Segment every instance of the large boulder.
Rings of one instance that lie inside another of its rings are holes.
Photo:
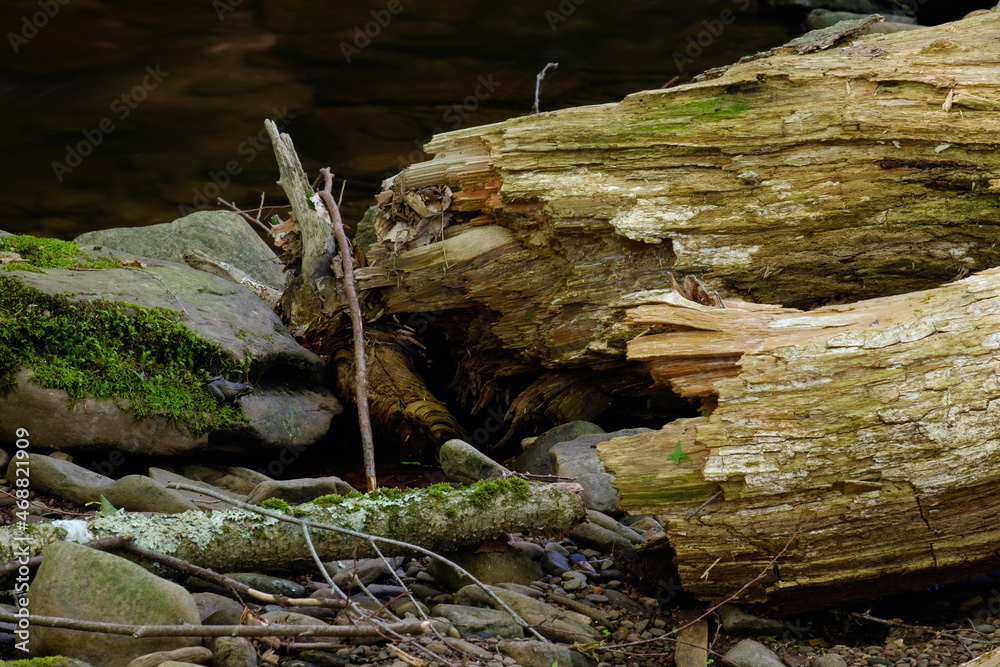
[[[33,360],[21,359],[10,375],[17,387],[0,396],[0,433],[27,427],[34,447],[72,451],[112,449],[144,455],[171,455],[208,448],[234,451],[311,445],[326,435],[331,421],[343,408],[324,385],[325,362],[297,344],[279,320],[256,295],[244,287],[188,266],[162,260],[141,259],[141,266],[80,271],[70,268],[31,269],[30,263],[0,275],[0,385],[4,389],[4,361],[19,357],[5,352],[4,326],[21,326],[16,336],[32,339]],[[218,366],[229,367],[229,379],[252,383],[255,392],[237,399],[238,405],[217,405],[205,388],[205,375],[220,373]],[[119,304],[111,317],[113,334],[89,318],[96,308],[72,310],[81,302]],[[95,355],[116,360],[114,368],[91,369],[80,361]],[[91,392],[99,381],[112,388],[101,397]],[[135,334],[140,319],[153,329]],[[143,311],[123,304],[174,311]],[[121,344],[127,336],[136,336],[135,343]],[[54,242],[39,239],[39,249]],[[107,256],[107,248],[94,256]]]
[[[44,616],[133,625],[162,625],[201,624],[195,601],[184,588],[153,575],[131,561],[70,542],[56,542],[43,549],[43,560],[32,583],[29,609],[32,616]],[[106,667],[126,667],[130,661],[145,654],[199,645],[201,640],[191,637],[166,637],[137,639],[131,636],[84,632],[31,624],[29,646],[34,655],[63,655]]]
[[[129,228],[114,228],[87,232],[74,239],[80,246],[98,246],[103,249],[121,251],[145,257],[184,263],[184,254],[194,250],[199,250],[216,260],[236,267],[257,281],[281,291],[284,283],[282,264],[267,244],[255,233],[241,216],[232,211],[203,211],[194,213],[169,223]]]

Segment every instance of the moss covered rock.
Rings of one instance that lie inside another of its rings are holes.
[[[74,243],[20,236],[0,238],[0,251],[17,255],[0,270],[0,431],[27,428],[34,446],[74,451],[111,448],[146,455],[171,455],[212,446],[237,450],[260,447],[305,446],[322,439],[341,406],[323,384],[323,360],[297,344],[263,302],[246,288],[189,267],[167,261],[84,253]],[[206,376],[220,375],[254,385],[255,393],[230,403],[216,403],[205,387]]]

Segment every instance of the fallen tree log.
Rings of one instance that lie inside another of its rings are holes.
[[[803,308],[921,290],[1000,263],[1000,152],[995,150],[1000,131],[999,14],[990,13],[939,27],[843,40],[806,55],[791,46],[713,73],[694,83],[630,95],[620,103],[560,110],[437,135],[425,148],[434,158],[406,168],[381,196],[374,253],[369,247],[369,266],[358,271],[358,286],[379,291],[387,313],[435,312],[434,322],[464,359],[456,385],[478,407],[496,395],[496,383],[529,370],[578,368],[614,370],[612,376],[590,375],[582,383],[602,388],[608,396],[649,396],[646,387],[623,361],[626,342],[642,330],[622,324],[625,309],[653,299],[669,286],[666,273],[700,274],[706,285],[727,297]],[[425,191],[451,190],[450,205],[439,213],[417,200]],[[401,242],[400,225],[409,224],[431,238],[415,243]]]
[[[327,504],[308,503],[291,508],[294,518],[324,524],[444,552],[456,546],[473,544],[511,532],[533,529],[569,530],[585,518],[584,506],[574,485],[533,484],[516,478],[455,489],[442,485],[428,489],[400,491],[385,488],[361,498],[333,499]],[[241,509],[207,512],[190,511],[175,515],[151,515],[124,513],[40,524],[30,533],[15,527],[0,527],[0,562],[36,555],[48,543],[63,539],[87,541],[104,537],[134,535],[136,544],[221,572],[274,567],[302,569],[316,566],[299,526]],[[310,532],[312,544],[323,561],[376,556],[368,541],[333,531],[313,528]],[[384,555],[401,555],[413,553],[403,545],[376,542]]]
[[[996,376],[1000,276],[994,270],[933,290],[938,285],[1000,264],[1000,151],[999,13],[991,13],[934,28],[828,42],[809,53],[792,45],[708,74],[690,85],[633,94],[620,103],[558,111],[440,135],[426,147],[433,160],[411,166],[386,185],[359,285],[379,292],[387,313],[429,313],[461,358],[455,383],[476,407],[496,396],[509,378],[532,377],[535,389],[556,373],[576,373],[564,390],[595,389],[574,406],[584,412],[617,397],[652,398],[649,377],[679,400],[701,402],[705,416],[675,421],[656,433],[613,440],[598,447],[628,511],[663,515],[669,538],[639,555],[638,570],[669,564],[689,591],[709,599],[732,594],[767,568],[771,573],[742,597],[789,612],[941,582],[1000,568],[995,495],[1000,447],[994,433],[1000,389]],[[706,287],[729,299],[725,309],[695,307],[676,299],[669,274],[700,274]],[[865,299],[862,303],[804,313],[782,307],[810,308]],[[449,207],[428,207],[429,196],[448,191]]]
[[[1000,569],[1000,507],[996,490],[1000,484],[1000,377],[1000,269],[993,269],[937,289],[803,312],[787,309],[710,308],[676,297],[664,304],[633,309],[628,316],[634,324],[664,325],[674,330],[638,338],[629,344],[629,357],[650,360],[655,377],[686,396],[713,392],[715,407],[704,417],[674,421],[657,432],[616,439],[598,445],[598,454],[614,477],[624,510],[663,517],[667,541],[642,558],[640,570],[669,552],[685,589],[704,598],[724,597],[754,578],[787,545],[770,574],[744,595],[745,602],[764,602],[786,612],[912,589]],[[688,459],[669,458],[679,445]]]

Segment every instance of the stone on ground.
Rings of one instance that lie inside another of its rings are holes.
[[[458,439],[452,439],[445,442],[441,447],[439,453],[439,459],[442,470],[450,481],[463,484],[472,484],[478,481],[502,479],[510,475],[510,471],[488,457],[470,444]]]
[[[158,625],[201,624],[195,601],[184,588],[153,575],[138,565],[117,556],[101,552],[71,542],[56,542],[43,550],[43,560],[32,583],[29,610],[34,616],[49,616],[135,625]],[[164,637],[136,639],[130,636],[93,633],[44,627],[32,623],[30,645],[34,655],[62,655],[80,659],[102,667],[126,667],[130,661],[142,655],[198,645],[200,639],[187,637]]]
[[[178,263],[184,263],[184,254],[193,250],[199,250],[218,261],[229,263],[258,281],[280,291],[284,283],[282,264],[271,249],[240,215],[229,211],[201,211],[167,223],[129,228],[114,228],[87,232],[75,238],[76,244],[101,247]]]
[[[497,648],[504,654],[512,658],[523,667],[551,667],[556,664],[560,667],[591,667],[595,662],[583,654],[566,647],[554,644],[549,644],[538,641],[500,641]]]
[[[784,667],[782,660],[772,651],[761,643],[748,639],[739,642],[725,654],[725,659],[739,667]]]

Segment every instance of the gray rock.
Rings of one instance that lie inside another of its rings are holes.
[[[516,539],[514,542],[514,546],[528,556],[533,560],[539,560],[543,557],[545,549],[537,543],[521,539]]]
[[[215,487],[231,491],[245,498],[249,495],[258,484],[272,479],[266,475],[247,468],[235,466],[221,466],[187,465],[182,468],[183,475],[189,479],[206,483]]]
[[[240,609],[236,609],[224,608],[216,610],[203,619],[203,625],[240,625],[243,609],[241,605]]]
[[[69,542],[57,542],[44,547],[42,562],[32,583],[30,608],[33,615],[128,624],[147,625],[200,624],[200,619],[195,602],[184,588],[149,573],[138,565],[119,557]],[[30,647],[35,655],[64,655],[106,667],[125,667],[134,658],[151,653],[199,645],[198,638],[172,637],[134,639],[130,636],[85,633],[31,624]]]
[[[414,617],[419,618],[430,615],[430,610],[427,605],[419,600],[411,600],[405,597],[394,599],[389,603],[390,608],[397,616],[404,617],[408,614]]]
[[[502,479],[510,475],[510,471],[488,457],[471,445],[459,439],[453,439],[445,442],[441,447],[439,453],[439,459],[442,470],[450,481],[465,484],[470,484],[482,480],[489,480]]]
[[[592,659],[567,647],[538,641],[507,641],[499,641],[498,648],[503,654],[512,658],[523,667],[551,667],[556,664],[562,667],[592,667],[595,663]]]
[[[212,658],[212,651],[201,646],[193,646],[169,651],[162,651],[145,655],[137,658],[128,663],[128,667],[159,667],[162,663],[170,661],[203,664]]]
[[[478,553],[472,548],[463,548],[448,554],[448,558],[471,573],[475,577],[484,583],[493,584],[504,582],[520,583],[525,585],[540,578],[543,574],[541,567],[520,551],[513,549],[503,551]],[[457,590],[473,582],[469,578],[436,559],[431,559],[427,570],[438,582],[452,590]]]
[[[473,638],[482,639],[491,637],[524,638],[524,631],[512,618],[508,612],[471,606],[447,604],[439,604],[432,607],[432,613],[436,616],[444,618],[453,624],[463,639]]]
[[[542,591],[527,585],[518,584],[510,582],[506,582],[497,584],[499,587],[519,593],[523,595],[537,599],[541,599],[545,597],[545,595]]]
[[[650,531],[662,532],[662,526],[656,519],[651,516],[642,516],[628,524],[629,528],[641,534],[644,534]]]
[[[270,611],[261,615],[264,620],[273,625],[306,625],[324,626],[328,625],[322,620],[298,613],[286,611]],[[301,636],[296,638],[296,642],[312,643],[328,641],[328,638],[318,637]]]
[[[256,652],[248,639],[241,637],[214,637],[206,640],[206,644],[211,653],[212,667],[257,667],[258,661]]]
[[[232,497],[236,500],[244,501],[246,496],[231,493],[207,483],[197,481],[160,468],[151,467],[148,471],[150,479],[164,486],[176,482],[206,488]],[[233,505],[214,497],[185,490],[172,490],[185,498],[201,510],[221,510],[232,509]]]
[[[616,550],[632,549],[633,545],[629,540],[615,532],[593,523],[585,522],[574,527],[569,533],[570,537],[579,543],[592,547],[604,553],[611,553]]]
[[[6,470],[9,463],[11,459],[10,455],[4,450],[0,448],[0,470]]]
[[[444,642],[449,646],[457,650],[468,654],[481,660],[490,660],[495,657],[493,653],[487,651],[475,644],[457,638],[445,637]]]
[[[602,634],[590,626],[591,619],[581,614],[556,608],[544,602],[522,594],[496,586],[488,586],[491,590],[525,620],[529,624],[536,627],[540,634],[551,640],[570,643],[587,641],[598,637]],[[457,604],[473,606],[482,605],[496,606],[491,598],[478,586],[471,585],[458,590],[453,601]]]
[[[243,611],[243,605],[232,599],[220,594],[209,592],[197,592],[191,594],[194,599],[203,623],[210,616],[217,611],[224,610],[231,610],[239,612]]]
[[[559,575],[571,569],[572,565],[566,556],[554,550],[544,550],[544,554],[541,561],[542,568],[546,573],[551,574]]]
[[[136,423],[131,412],[109,399],[80,399],[73,411],[66,391],[44,388],[33,381],[34,374],[24,368],[16,377],[17,388],[0,399],[0,431],[11,431],[22,424],[32,423],[32,440],[42,446],[55,442],[66,452],[111,448],[143,455],[171,455],[204,449],[211,442],[213,449],[245,451],[262,447],[309,446],[326,435],[332,418],[342,412],[342,406],[323,385],[324,363],[318,356],[300,347],[261,300],[246,288],[189,267],[149,258],[144,269],[115,269],[85,272],[51,268],[40,274],[17,269],[6,274],[46,294],[61,295],[75,301],[122,301],[183,312],[179,322],[215,345],[234,363],[252,359],[251,373],[257,391],[239,400],[250,423],[235,422],[210,434],[194,435],[190,424],[155,413]]]
[[[604,430],[592,423],[581,421],[573,421],[551,429],[536,438],[514,462],[511,467],[514,471],[542,475],[554,474],[550,465],[549,452],[553,446],[559,443],[569,441],[586,434],[603,434]]]
[[[634,544],[645,544],[645,538],[640,534],[631,528],[621,523],[609,516],[599,511],[591,509],[587,513],[588,520],[592,523],[612,531],[624,537]]]
[[[345,497],[355,489],[348,483],[335,476],[286,480],[270,480],[260,483],[248,496],[246,502],[257,505],[270,498],[278,498],[292,504],[300,504],[308,502],[325,495],[337,494]]]
[[[597,445],[617,437],[624,437],[650,431],[650,429],[625,429],[610,433],[582,435],[574,439],[553,445],[549,452],[551,473],[559,476],[574,477],[583,488],[582,497],[587,508],[609,514],[620,515],[619,498],[613,484],[613,475],[607,471],[597,453]]]
[[[173,222],[133,228],[116,228],[87,232],[74,239],[79,245],[99,246],[142,256],[184,264],[184,254],[197,249],[218,261],[231,264],[258,281],[280,291],[284,284],[282,264],[268,245],[259,237],[242,217],[231,211],[202,211],[178,219]]]
[[[71,463],[33,452],[30,458],[32,488],[37,492],[58,496],[82,505],[92,502],[99,502],[101,494],[117,508],[137,512],[152,512],[177,513],[198,508],[177,492],[167,489],[157,482],[147,477],[131,475],[117,481]]]
[[[762,644],[751,639],[743,639],[725,654],[724,658],[740,667],[784,667],[784,663],[775,653]]]
[[[227,573],[227,576],[254,589],[267,593],[294,598],[301,598],[306,597],[305,588],[300,584],[281,578],[258,573]]]
[[[815,658],[812,663],[812,667],[847,667],[847,662],[841,655],[834,653],[828,653]]]
[[[787,631],[787,626],[780,621],[758,617],[747,612],[736,605],[726,604],[718,608],[717,612],[720,618],[721,631],[731,634],[772,634]]]
[[[616,606],[621,607],[632,613],[639,613],[644,611],[644,607],[632,598],[625,594],[612,588],[605,588],[603,595],[607,597],[612,604]]]
[[[365,558],[351,563],[336,572],[332,576],[334,583],[343,590],[349,587],[355,576],[365,585],[391,577],[391,572],[384,562],[378,558]]]

